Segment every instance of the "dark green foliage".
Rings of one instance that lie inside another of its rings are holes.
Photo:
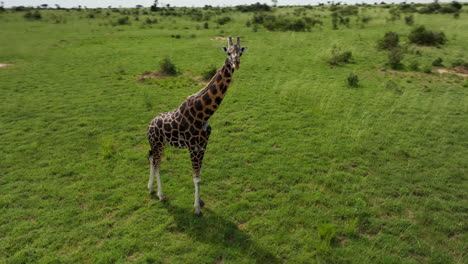
[[[377,48],[380,50],[389,50],[399,47],[399,34],[396,32],[386,32],[383,38],[383,39],[378,40],[377,44]]]
[[[415,44],[431,46],[442,45],[448,40],[443,32],[437,32],[428,30],[423,26],[419,26],[414,29],[411,32],[408,37],[408,38],[410,42]]]
[[[149,25],[158,23],[158,20],[156,18],[152,19],[148,17],[147,17],[144,22],[144,24],[145,24]]]
[[[466,62],[462,59],[458,59],[453,62],[452,63],[452,67],[462,66],[464,67],[468,67],[468,62]]]
[[[42,19],[42,16],[40,12],[36,10],[36,11],[33,12],[29,11],[24,15],[24,18],[30,20],[38,20]]]
[[[406,24],[411,26],[412,25],[414,24],[414,16],[412,15],[408,15],[410,16],[405,16],[405,22]]]
[[[400,47],[395,47],[391,49],[390,50],[388,56],[388,63],[391,67],[393,69],[401,69],[403,65],[402,65],[401,61],[402,61],[404,56],[404,52],[402,48]]]
[[[351,59],[352,55],[352,52],[350,51],[344,51],[339,47],[335,45],[332,47],[331,56],[328,62],[329,62],[330,65],[335,66],[339,65],[341,63],[349,63]]]
[[[251,24],[262,24],[267,29],[273,31],[294,31],[298,32],[309,31],[311,27],[312,27],[318,24],[322,25],[323,23],[321,20],[309,17],[305,17],[299,18],[295,17],[291,17],[283,15],[277,16],[264,13],[258,13],[253,16]]]
[[[452,1],[450,4],[450,6],[458,10],[462,9],[463,5],[456,1]]]
[[[202,78],[205,80],[211,80],[212,77],[216,74],[217,70],[216,66],[212,65],[208,67],[207,68],[204,72],[203,71]]]
[[[165,57],[160,63],[160,73],[167,75],[177,75],[178,73],[178,71],[176,65],[173,63],[172,62],[169,57]]]
[[[218,18],[216,21],[219,25],[223,25],[231,21],[232,21],[231,17],[227,16],[223,16],[225,17]]]
[[[456,13],[460,10],[452,6],[444,6],[440,8],[438,12],[441,13]]]
[[[160,9],[162,8],[158,7],[158,0],[155,0],[153,5],[150,6],[150,11],[155,12],[162,10]]]
[[[439,57],[432,62],[432,66],[437,67],[443,67],[443,63],[442,65],[443,59]]]
[[[204,30],[205,29],[209,29],[209,23],[207,22],[206,21],[203,25]]]
[[[126,17],[122,17],[118,18],[118,19],[114,25],[129,25],[131,24],[130,20],[128,16],[124,16]]]
[[[347,78],[347,83],[349,87],[356,88],[359,86],[359,79],[357,75],[353,73],[350,73]]]
[[[417,10],[413,4],[409,4],[404,2],[402,3],[397,7],[401,10],[401,11],[407,13],[416,12]]]
[[[267,11],[265,12],[271,11],[271,7],[266,4],[260,4],[258,1],[257,3],[249,5],[242,5],[234,7],[239,11],[242,12],[254,12]]]

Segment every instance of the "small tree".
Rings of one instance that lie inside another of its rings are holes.
[[[398,33],[394,32],[386,32],[383,38],[383,39],[378,40],[377,44],[377,48],[380,50],[389,50],[399,47],[399,37]]]
[[[403,60],[404,54],[403,50],[399,47],[395,47],[391,49],[388,55],[388,63],[391,67],[393,69],[399,69],[403,66],[401,62]]]
[[[359,86],[359,79],[357,75],[353,73],[350,73],[347,78],[347,82],[349,87],[356,88]]]
[[[163,59],[160,64],[160,72],[167,75],[177,75],[178,73],[178,71],[174,63],[173,64],[169,57],[167,57]]]
[[[424,26],[420,26],[411,31],[411,32],[408,36],[409,39],[411,43],[415,43],[415,44],[431,46],[438,45],[443,45],[448,40],[443,32],[438,32],[427,30]]]
[[[410,16],[405,16],[405,22],[406,24],[411,26],[412,25],[414,24],[414,16],[412,15],[408,15]]]

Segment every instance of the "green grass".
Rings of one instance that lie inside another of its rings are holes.
[[[157,25],[141,26],[147,17],[141,14],[137,22],[130,16],[131,25],[110,26],[119,16],[112,12],[109,19],[104,13],[88,20],[86,11],[42,11],[42,21],[28,21],[23,18],[24,12],[0,13],[0,63],[14,64],[0,70],[0,263],[390,263],[468,263],[467,189],[467,98],[466,77],[409,71],[385,71],[388,53],[376,50],[376,42],[388,31],[397,31],[404,46],[411,28],[403,20],[387,23],[388,9],[362,7],[360,12],[373,18],[362,28],[351,18],[351,28],[332,29],[329,11],[316,8],[305,12],[321,15],[325,25],[313,27],[310,32],[268,32],[260,26],[257,33],[244,25],[253,13],[229,12],[212,17],[209,29],[186,17],[157,17]],[[188,151],[171,148],[166,149],[161,170],[163,188],[169,203],[161,203],[145,189],[149,173],[147,133],[148,122],[158,113],[173,110],[188,96],[203,88],[197,81],[210,64],[221,66],[225,56],[218,48],[226,43],[211,38],[228,35],[241,36],[249,50],[244,56],[223,104],[209,122],[213,129],[203,167],[201,197],[206,203],[202,219],[193,214],[193,185]],[[448,14],[415,15],[415,24],[446,33],[449,42],[440,48],[409,45],[402,63],[407,66],[415,60],[423,67],[441,56],[445,66],[458,59],[468,60],[468,15],[463,8],[459,20]],[[182,73],[178,76],[138,82],[138,75],[158,69],[160,61],[168,56]],[[328,63],[333,44],[352,52],[351,63],[331,68]],[[348,88],[347,78],[351,72],[359,77],[358,88]],[[234,20],[218,28],[215,19],[228,15]],[[276,13],[292,13],[292,8],[280,8]],[[52,16],[61,17],[66,23],[55,24]]]

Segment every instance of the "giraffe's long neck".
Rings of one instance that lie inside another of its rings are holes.
[[[224,64],[217,72],[206,87],[188,98],[188,105],[192,114],[196,114],[196,118],[200,120],[207,121],[214,113],[218,108],[222,101],[231,82],[234,70],[227,58]]]

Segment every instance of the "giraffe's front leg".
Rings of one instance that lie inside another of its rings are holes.
[[[199,147],[195,147],[190,149],[190,153],[191,157],[193,172],[193,180],[195,189],[194,198],[194,206],[195,212],[198,216],[202,216],[201,207],[204,206],[204,202],[200,199],[200,190],[201,174],[201,170],[204,153],[205,150]]]

